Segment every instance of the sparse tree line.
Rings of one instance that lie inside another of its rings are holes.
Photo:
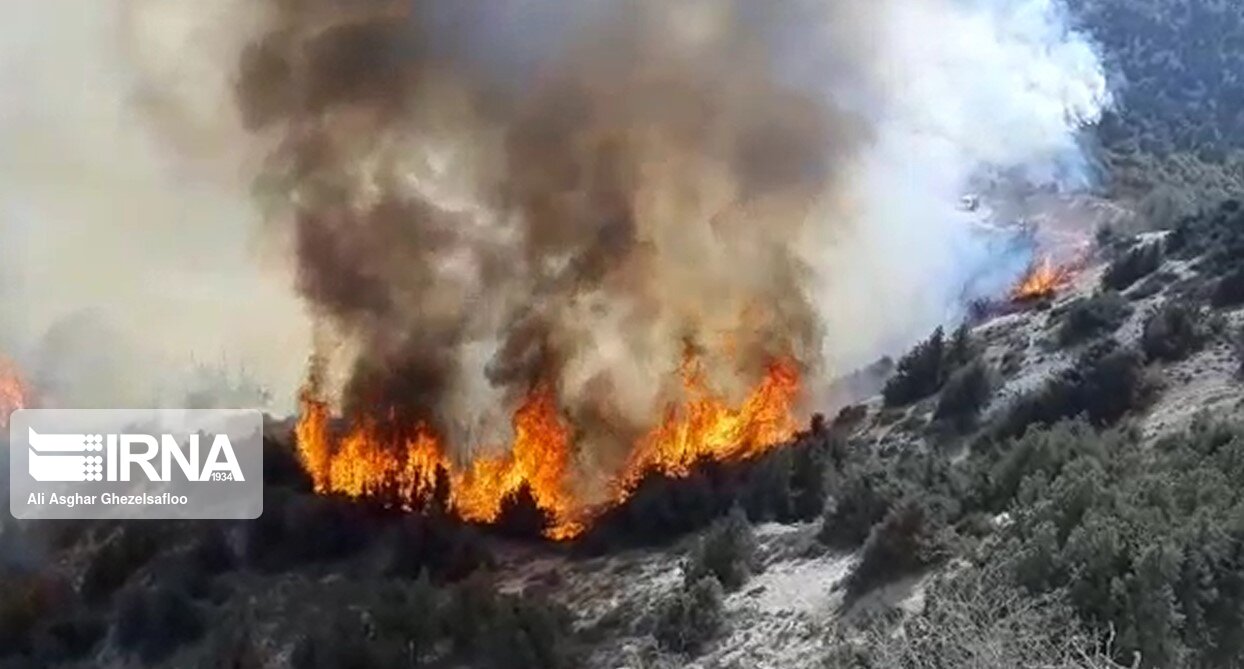
[[[567,611],[538,592],[503,594],[496,588],[491,534],[535,541],[549,521],[526,490],[507,500],[497,525],[476,529],[432,508],[414,515],[313,493],[288,444],[265,441],[265,513],[255,521],[210,523],[146,522],[71,522],[23,526],[50,555],[77,555],[82,562],[58,570],[14,565],[0,571],[0,667],[93,666],[100,653],[143,666],[257,667],[279,654],[297,669],[433,666],[448,663],[510,669],[576,667],[590,639],[572,631]],[[640,483],[631,503],[600,520],[590,536],[566,550],[587,558],[619,547],[668,543],[717,521],[688,562],[685,590],[673,601],[640,617],[643,631],[671,652],[691,652],[723,627],[722,591],[739,587],[753,568],[749,521],[814,519],[823,508],[826,461],[831,457],[827,429],[820,423],[796,444],[748,463],[705,463],[683,481],[653,475]],[[254,610],[251,601],[272,587],[290,602],[276,609]]]
[[[39,527],[40,551],[74,557],[66,569],[41,570],[9,565],[0,574],[0,667],[90,666],[101,652],[144,665],[252,667],[279,653],[297,667],[425,666],[448,662],[497,667],[572,667],[609,635],[647,634],[665,653],[695,655],[730,630],[724,600],[760,569],[751,522],[819,520],[822,551],[857,551],[858,560],[844,585],[847,605],[881,584],[937,569],[925,611],[914,616],[868,620],[838,630],[826,643],[827,658],[841,666],[931,666],[937,657],[1028,666],[1230,667],[1244,662],[1244,645],[1235,637],[1244,622],[1244,505],[1238,484],[1244,474],[1244,428],[1206,422],[1147,448],[1126,423],[1161,391],[1162,371],[1204,348],[1236,342],[1224,316],[1244,300],[1228,299],[1244,245],[1244,211],[1231,200],[1181,222],[1162,240],[1110,239],[1113,258],[1097,294],[1045,312],[1047,347],[1065,350],[1074,362],[1011,402],[995,402],[994,390],[1007,373],[990,363],[970,330],[936,331],[897,362],[878,411],[848,406],[831,422],[819,417],[792,445],[745,463],[704,463],[682,480],[653,475],[641,482],[630,502],[610,511],[569,554],[587,557],[629,546],[668,544],[694,532],[680,584],[632,620],[613,619],[577,630],[565,609],[536,590],[502,594],[493,583],[490,538],[436,511],[409,515],[313,494],[287,443],[267,442],[265,515],[257,521],[217,524],[64,522]],[[528,492],[508,501],[496,533],[535,538],[547,522]],[[857,429],[872,419],[921,434],[922,448],[858,442]],[[261,609],[260,594],[270,588],[286,592],[292,608]],[[1112,338],[1130,318],[1141,318],[1141,334],[1132,346]],[[990,617],[1004,621],[1001,637],[989,637],[983,625]],[[901,644],[888,631],[897,625],[907,631]]]
[[[833,483],[821,537],[830,547],[862,546],[859,562],[847,581],[849,597],[891,580],[940,565],[921,614],[865,620],[836,631],[829,665],[840,667],[995,666],[1117,667],[1234,667],[1244,665],[1244,644],[1237,631],[1244,627],[1244,498],[1238,485],[1244,470],[1244,425],[1203,418],[1184,431],[1148,445],[1129,424],[1161,391],[1165,369],[1210,346],[1233,346],[1241,337],[1225,324],[1244,299],[1233,298],[1244,220],[1239,201],[1227,200],[1196,215],[1184,217],[1166,238],[1140,241],[1105,239],[1115,248],[1098,293],[1047,312],[1046,347],[1066,350],[1073,362],[1040,385],[991,412],[976,431],[949,445],[967,448],[967,457],[952,462],[939,448],[887,450],[847,449],[853,459]],[[940,330],[898,362],[897,376],[887,388],[936,387],[945,373],[934,361],[946,359]],[[886,392],[887,403],[930,417],[940,400]],[[1135,345],[1122,345],[1112,336],[1132,316],[1141,318]],[[1165,259],[1182,262],[1184,272],[1168,271]]]

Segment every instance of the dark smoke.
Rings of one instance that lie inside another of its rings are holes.
[[[449,5],[462,6],[461,19],[472,19],[474,3],[382,3],[272,2],[272,25],[241,57],[236,95],[249,130],[280,139],[261,180],[285,206],[278,218],[295,229],[299,289],[353,357],[344,389],[346,411],[396,409],[471,443],[504,443],[505,416],[536,383],[553,382],[583,445],[628,445],[677,391],[676,368],[689,346],[710,362],[714,385],[735,399],[759,380],[769,360],[789,355],[811,370],[819,366],[822,322],[808,292],[812,274],[797,248],[816,207],[868,135],[864,123],[782,82],[762,32],[744,20],[748,3],[651,1],[586,7],[573,34],[531,67],[502,79],[468,48],[443,49]]]
[[[1005,288],[1026,259],[1003,258],[974,225],[996,202],[967,213],[959,204],[989,174],[1085,183],[1078,133],[1110,100],[1099,60],[1084,35],[1071,28],[1062,0],[537,0],[102,0],[90,3],[14,3],[0,47],[6,89],[22,93],[0,99],[3,207],[0,242],[0,349],[62,406],[184,405],[187,360],[234,360],[288,408],[312,342],[323,372],[318,388],[353,411],[396,408],[436,423],[456,445],[504,445],[513,406],[534,380],[552,382],[577,429],[583,464],[608,467],[610,454],[655,420],[659,408],[679,391],[674,371],[685,350],[698,350],[713,386],[737,399],[769,356],[789,353],[804,364],[808,386],[907,346],[958,315],[965,299]],[[204,393],[192,382],[194,404],[238,401],[233,391]],[[1020,201],[995,211],[1035,211]],[[299,295],[288,289],[292,264]]]

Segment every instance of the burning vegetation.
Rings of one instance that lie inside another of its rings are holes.
[[[872,16],[848,3],[817,10],[795,6],[772,26],[753,23],[736,3],[628,2],[586,10],[555,39],[530,41],[518,30],[511,45],[486,34],[446,40],[445,10],[432,3],[292,3],[269,0],[231,76],[240,119],[267,153],[255,184],[269,223],[289,245],[297,290],[316,321],[316,366],[304,391],[298,435],[302,463],[318,492],[374,500],[402,509],[442,508],[469,522],[495,523],[513,497],[527,496],[550,520],[545,533],[556,540],[579,536],[597,515],[627,499],[647,473],[684,478],[699,461],[735,462],[754,458],[793,436],[801,375],[823,375],[834,278],[858,270],[835,245],[869,222],[848,196],[877,139],[871,120],[790,74],[789,33],[808,18],[849,26]],[[826,47],[846,67],[867,55]],[[485,36],[488,49],[461,48]]]
[[[1070,283],[1074,274],[1071,265],[1060,265],[1055,263],[1050,255],[1045,254],[1032,265],[1021,280],[1013,289],[1011,293],[1011,300],[1019,302],[1039,301],[1053,297],[1061,290],[1066,288]]]
[[[820,371],[823,334],[808,244],[842,175],[863,147],[859,120],[778,76],[774,50],[730,5],[706,5],[689,32],[665,2],[645,1],[603,9],[531,70],[498,79],[471,54],[442,49],[435,9],[418,2],[399,14],[271,2],[270,20],[239,60],[236,93],[241,116],[256,137],[277,137],[258,183],[270,221],[291,243],[299,291],[316,319],[316,365],[305,393],[298,432],[302,461],[318,491],[410,509],[441,507],[470,522],[493,523],[511,498],[525,494],[551,521],[545,533],[554,538],[576,537],[599,511],[625,500],[647,472],[685,477],[697,461],[750,459],[793,436],[800,374]],[[331,418],[339,406],[344,430]]]
[[[442,438],[424,424],[407,431],[371,416],[357,420],[343,435],[334,435],[327,404],[306,393],[297,430],[299,452],[317,492],[375,498],[404,509],[447,508],[467,522],[492,523],[500,517],[504,502],[526,490],[551,522],[544,530],[547,537],[562,540],[578,537],[597,514],[626,500],[644,476],[654,472],[673,478],[688,476],[693,465],[704,460],[731,462],[753,458],[790,439],[795,431],[794,407],[799,391],[799,372],[790,360],[772,362],[764,378],[737,407],[709,389],[697,359],[688,355],[680,370],[685,399],[666,408],[663,421],[636,442],[620,470],[602,488],[604,496],[575,485],[583,472],[576,470],[573,430],[560,413],[554,389],[546,383],[535,387],[512,416],[514,440],[502,456],[478,458],[463,464],[454,459]]]
[[[13,412],[27,407],[29,402],[28,396],[29,392],[15,364],[7,358],[0,354],[0,429],[7,429],[10,417]]]

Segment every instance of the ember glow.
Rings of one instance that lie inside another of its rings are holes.
[[[1012,290],[1011,298],[1016,301],[1034,301],[1051,297],[1068,284],[1073,276],[1070,266],[1056,265],[1049,255],[1045,255],[1030,268],[1024,277]]]
[[[28,407],[28,391],[14,363],[0,355],[0,429],[7,429],[10,416],[13,412]]]
[[[689,355],[680,368],[685,400],[667,407],[662,422],[636,443],[623,468],[596,494],[575,487],[574,446],[571,427],[561,415],[553,387],[539,384],[513,414],[514,441],[504,455],[478,458],[462,465],[449,456],[447,446],[425,426],[415,426],[404,434],[389,421],[370,416],[357,419],[343,435],[334,436],[328,404],[307,391],[302,396],[302,412],[296,431],[300,456],[317,492],[356,498],[373,498],[413,512],[436,502],[442,493],[450,509],[463,520],[488,524],[500,518],[504,501],[526,487],[536,503],[553,520],[545,535],[554,540],[570,540],[581,534],[599,512],[625,501],[645,475],[654,472],[677,478],[687,476],[697,461],[739,461],[756,457],[791,439],[795,431],[794,407],[799,394],[799,372],[791,360],[774,360],[759,383],[738,406],[732,406],[708,387],[698,360]]]

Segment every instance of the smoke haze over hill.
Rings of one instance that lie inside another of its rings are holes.
[[[180,3],[137,1],[99,4],[85,19],[48,6],[21,10],[31,33],[62,35],[80,65],[23,66],[11,57],[5,75],[31,95],[6,103],[11,152],[5,179],[15,194],[0,239],[7,261],[1,334],[27,367],[55,366],[41,343],[51,325],[85,309],[125,341],[128,386],[154,387],[168,358],[228,350],[286,397],[305,358],[308,327],[292,292],[305,300],[348,403],[398,397],[450,431],[494,433],[535,376],[553,376],[569,413],[584,424],[601,420],[612,432],[649,423],[689,342],[707,355],[714,385],[734,397],[751,385],[767,357],[789,354],[821,378],[906,344],[960,308],[965,281],[996,263],[956,205],[975,176],[1017,169],[1035,181],[1082,185],[1086,179],[1076,133],[1108,103],[1104,74],[1090,46],[1050,0],[753,3],[729,0],[552,2]],[[151,273],[107,271],[119,262]]]

